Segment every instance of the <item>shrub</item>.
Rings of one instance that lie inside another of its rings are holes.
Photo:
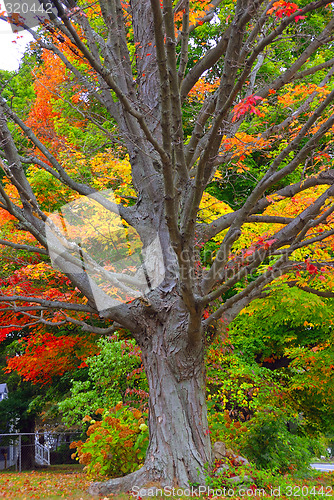
[[[222,441],[229,447],[236,451],[239,449],[239,442],[243,434],[247,432],[250,422],[233,421],[229,415],[229,411],[219,412],[215,411],[210,401],[208,403],[208,421],[212,444],[216,441]]]
[[[99,479],[105,477],[116,477],[125,475],[138,469],[143,464],[148,444],[148,427],[145,422],[144,415],[137,409],[124,406],[121,401],[114,408],[107,410],[98,409],[96,415],[102,414],[102,421],[97,421],[93,420],[88,416],[82,419],[91,423],[87,431],[88,439],[84,442],[80,441],[71,443],[70,448],[77,448],[77,450],[72,456],[73,459],[75,456],[80,463],[85,465],[84,469],[90,479]]]
[[[281,412],[277,411],[272,413],[258,413],[251,422],[247,433],[245,433],[241,442],[241,452],[250,460],[254,462],[259,469],[269,469],[276,470],[282,473],[293,472],[305,472],[309,467],[311,456],[308,448],[310,443],[309,439],[305,437],[290,433],[287,425],[286,416]],[[296,420],[296,430],[298,430],[298,423]]]
[[[213,470],[206,474],[206,483],[211,489],[218,490],[225,488],[238,487],[247,490],[247,497],[255,495],[255,490],[264,490],[268,496],[272,496],[272,489],[281,487],[283,492],[287,487],[292,486],[297,483],[291,475],[281,475],[270,471],[257,469],[255,465],[251,463],[245,465],[240,462],[236,462],[231,458],[224,460],[216,461]],[[264,496],[263,492],[259,492],[260,497]]]
[[[145,373],[141,363],[140,350],[136,345],[134,340],[128,340],[120,339],[116,333],[111,339],[101,339],[97,342],[100,349],[100,354],[87,358],[86,363],[88,367],[88,380],[82,381],[72,381],[71,395],[58,404],[64,422],[67,426],[80,425],[84,416],[88,414],[92,416],[97,409],[113,407],[120,401],[126,404],[144,409],[147,402],[148,392],[148,386]]]

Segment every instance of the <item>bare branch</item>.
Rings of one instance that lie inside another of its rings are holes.
[[[86,305],[69,303],[60,301],[53,301],[36,297],[15,295],[9,296],[0,295],[0,302],[10,302],[8,303],[17,302],[26,302],[32,304],[30,309],[34,309],[33,304],[38,304],[42,305],[45,309],[60,309],[76,311],[80,311],[92,313],[96,314],[96,310]]]
[[[283,256],[276,262],[272,268],[268,270],[253,281],[240,292],[227,300],[213,313],[203,322],[203,328],[206,329],[211,324],[224,315],[224,313],[228,311],[230,320],[237,316],[240,311],[260,294],[264,286],[272,281],[279,276],[285,273],[294,267],[295,263],[287,261],[287,256]]]
[[[170,82],[168,77],[167,64],[167,58],[164,40],[163,19],[159,0],[151,0],[152,10],[154,21],[155,39],[157,54],[157,59],[160,83],[161,109],[161,121],[163,146],[166,152],[169,156],[170,159],[172,154],[171,141],[171,125],[170,121],[171,109]],[[170,160],[167,165],[170,176]]]
[[[172,4],[172,0],[163,0],[164,10],[164,21],[166,32],[166,47],[168,74],[170,91],[172,122],[172,140],[174,144],[175,167],[179,177],[179,185],[184,186],[188,180],[188,173],[185,160],[183,130],[183,123],[181,105],[179,90],[177,64],[176,53],[175,49],[176,43],[174,32],[174,20]]]
[[[178,80],[179,86],[181,86],[185,73],[187,67],[188,59],[188,54],[189,32],[189,13],[190,7],[189,0],[184,0],[183,13],[182,23],[181,40],[181,47],[180,60],[178,72]]]
[[[65,316],[65,321],[69,323],[76,324],[74,325],[78,326],[84,331],[97,334],[100,335],[109,335],[113,333],[119,329],[123,327],[115,321],[113,325],[107,328],[102,328],[88,324],[89,323],[67,316]]]
[[[306,239],[296,245],[294,245],[294,250],[295,250],[308,246],[312,245],[312,244],[320,242],[334,235],[334,228],[333,230],[325,231],[320,233],[316,236],[309,238]],[[286,253],[286,250],[282,249],[283,250],[278,250],[271,255],[281,255]]]
[[[295,219],[291,218],[282,216],[258,215],[250,215],[246,220],[246,222],[257,223],[265,223],[282,224],[286,225],[293,221]]]
[[[328,170],[316,175],[294,184],[289,185],[279,190],[267,197],[264,197],[257,201],[250,214],[258,214],[264,210],[276,200],[283,198],[290,198],[307,189],[319,185],[332,185],[334,182],[334,170]],[[222,231],[230,227],[235,219],[235,218],[239,216],[241,209],[225,215],[208,224],[197,224],[197,232],[202,241],[207,241]]]
[[[311,294],[316,295],[323,298],[334,298],[334,292],[328,291],[317,290],[317,289],[306,286],[302,286],[298,284],[298,283],[294,281],[295,282],[288,282],[287,284],[292,287],[293,286],[295,286],[301,290]]]
[[[40,248],[32,246],[21,244],[17,244],[7,240],[0,239],[0,245],[7,246],[8,246],[17,250],[23,250],[29,252],[45,255],[48,255],[48,253],[44,248]]]

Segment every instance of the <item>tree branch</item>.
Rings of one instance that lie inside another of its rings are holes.
[[[78,304],[73,304],[65,302],[59,301],[53,301],[36,297],[15,295],[9,296],[0,295],[0,302],[27,302],[32,304],[39,304],[43,306],[43,308],[50,309],[63,309],[67,310],[87,312],[96,314],[96,310],[86,305]],[[29,309],[34,309],[33,305]]]
[[[334,298],[334,292],[328,291],[323,291],[311,288],[312,287],[298,285],[297,282],[288,282],[287,284],[292,287],[295,286],[301,290],[305,291],[305,292],[313,294],[323,298]]]
[[[45,255],[48,255],[48,252],[44,249],[32,246],[21,244],[17,244],[7,240],[0,239],[0,245],[7,246],[11,247],[17,250],[23,250],[29,252]]]

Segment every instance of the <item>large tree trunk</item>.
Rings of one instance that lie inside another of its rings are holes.
[[[195,483],[204,484],[204,465],[211,465],[211,447],[208,428],[205,395],[205,371],[203,346],[188,347],[186,334],[187,315],[176,309],[170,315],[164,327],[155,323],[155,331],[150,327],[147,332],[147,337],[140,342],[143,354],[143,361],[149,384],[149,423],[150,441],[144,465],[140,470],[122,478],[114,479],[101,483],[93,483],[88,490],[92,494],[99,495],[135,490],[145,487],[179,487],[184,488]]]

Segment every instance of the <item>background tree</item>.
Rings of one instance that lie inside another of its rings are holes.
[[[21,118],[13,96],[11,105],[7,85],[1,98],[0,136],[4,176],[0,192],[0,203],[37,242],[24,246],[25,251],[51,256],[80,296],[77,301],[44,296],[38,291],[31,296],[14,287],[2,294],[3,312],[14,311],[47,325],[73,323],[92,333],[107,334],[120,326],[131,331],[141,350],[149,387],[149,419],[150,441],[144,466],[129,476],[90,487],[95,494],[126,489],[153,481],[166,485],[203,481],[203,465],[211,462],[211,448],[206,414],[204,359],[206,345],[214,337],[219,319],[227,326],[251,300],[270,294],[270,283],[284,274],[296,286],[323,296],[331,296],[332,254],[319,251],[334,232],[330,226],[334,194],[330,136],[334,123],[332,77],[332,44],[334,21],[329,1],[291,3],[249,0],[178,3],[166,0],[101,1],[97,4],[53,1],[58,14],[45,21],[40,31],[29,30],[49,61],[56,61],[64,71],[57,82],[57,110],[48,108],[48,129],[38,127],[35,114]],[[84,143],[95,131],[120,141],[119,159],[130,161],[133,193],[120,199],[96,191],[108,186],[108,179],[97,187],[91,174],[93,150]],[[74,200],[81,196],[70,210],[66,221],[63,212],[50,219],[37,185],[28,176],[32,168],[49,175],[72,192]],[[210,218],[201,215],[200,202],[207,197],[206,188],[216,192],[220,183],[224,200],[224,179],[242,174],[249,169],[253,165],[252,190],[243,180],[233,211],[224,203]],[[123,218],[122,232],[138,235],[135,246],[129,249],[127,237],[111,236],[119,226],[114,214]],[[136,269],[116,269],[115,254],[138,260]],[[72,168],[76,150],[86,155],[86,166],[81,173]],[[62,109],[72,109],[74,120],[61,123]],[[17,250],[24,249],[9,238],[1,243]],[[313,92],[298,90],[296,83],[302,80]],[[259,227],[250,238],[248,223]],[[197,86],[202,84],[201,99],[195,99]],[[87,222],[80,225],[74,215],[79,213]],[[71,133],[77,148],[69,147]],[[288,40],[294,40],[290,51],[286,51]],[[293,204],[300,194],[303,203]],[[159,252],[152,251],[157,240]],[[74,118],[79,115],[83,118],[79,124]],[[271,120],[265,118],[274,109]],[[307,246],[309,255],[302,252]]]
[[[15,432],[27,433],[31,434],[35,432],[35,422],[40,410],[38,407],[32,408],[31,404],[38,394],[38,389],[28,382],[24,382],[15,372],[8,375],[2,375],[1,380],[7,383],[8,389],[8,398],[0,402],[0,432],[4,434]],[[34,467],[35,463],[35,435],[22,436],[22,444],[25,446],[21,464],[23,469],[30,469]],[[6,363],[6,355],[8,355],[9,344],[13,342],[13,336],[8,338],[0,344],[0,365],[1,369],[5,367]],[[10,438],[2,437],[2,444],[10,442]]]

